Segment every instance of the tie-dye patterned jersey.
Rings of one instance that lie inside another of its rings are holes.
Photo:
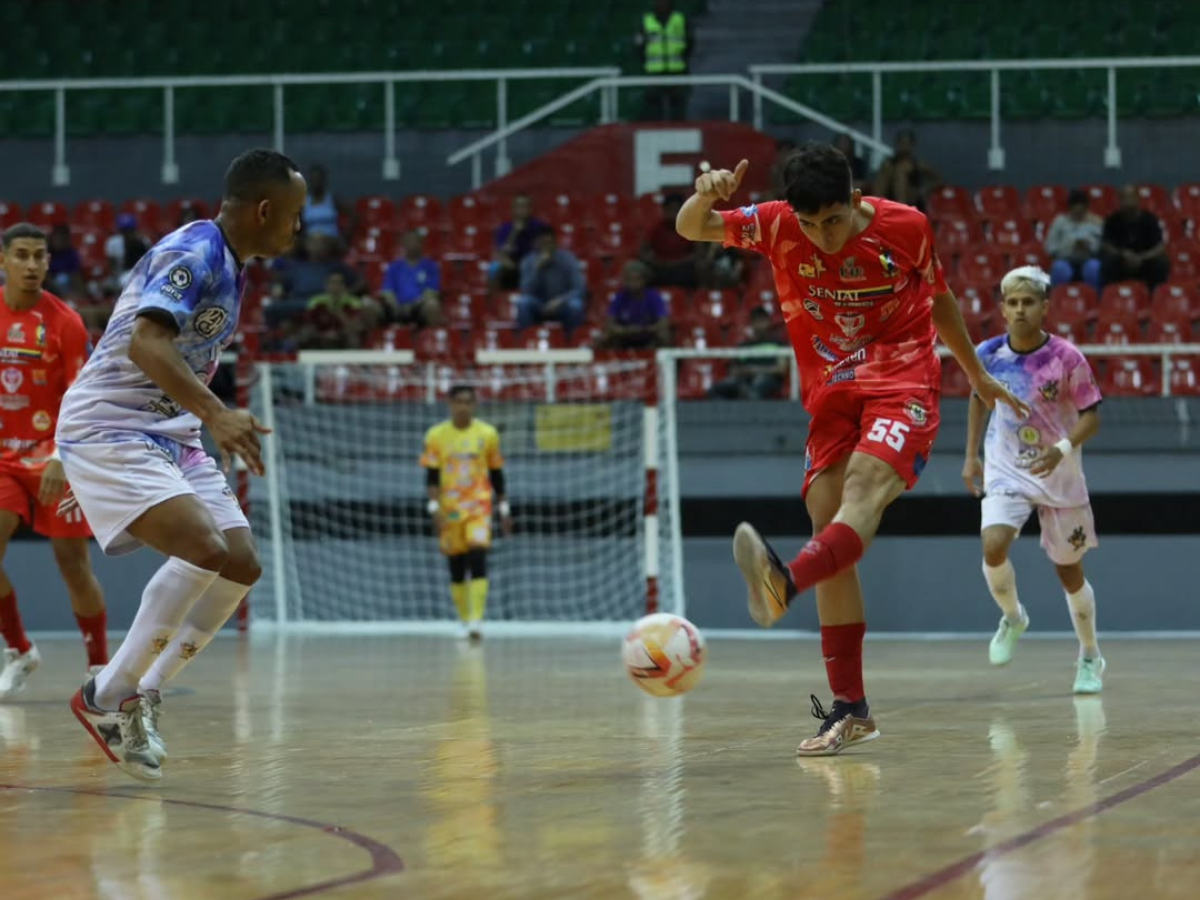
[[[190,223],[163,238],[139,261],[119,299],[104,335],[62,402],[56,438],[63,444],[129,440],[130,433],[156,437],[199,448],[201,421],[163,393],[128,356],[136,318],[150,310],[172,319],[179,330],[174,345],[196,376],[207,383],[215,373],[222,350],[232,341],[238,322],[245,273],[216,222],[205,220]]]
[[[940,387],[940,364],[935,351],[935,332],[932,319],[932,296],[948,291],[935,251],[932,230],[924,214],[912,207],[879,198],[863,198],[876,209],[871,222],[836,254],[824,254],[804,234],[794,211],[785,201],[773,201],[720,212],[725,224],[724,245],[756,250],[770,259],[782,310],[800,370],[804,407],[814,412],[823,397],[837,390],[882,393]]]
[[[1030,416],[1023,420],[1007,405],[997,404],[991,416],[985,438],[985,491],[990,494],[1011,493],[1028,498],[1036,504],[1056,508],[1071,508],[1088,504],[1088,491],[1082,467],[1082,447],[1077,447],[1050,475],[1043,478],[1029,473],[1029,467],[1045,448],[1068,436],[1082,412],[1101,403],[1102,397],[1088,361],[1073,343],[1054,335],[1035,351],[1015,352],[1009,345],[1007,336],[998,336],[981,343],[976,350],[986,370],[1032,408]]]

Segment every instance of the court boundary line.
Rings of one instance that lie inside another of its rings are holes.
[[[153,801],[169,805],[250,816],[319,831],[347,842],[367,852],[371,859],[371,867],[365,870],[314,884],[270,894],[256,900],[296,900],[339,888],[402,873],[405,869],[403,861],[395,850],[361,833],[332,824],[290,815],[273,813],[225,805],[150,795],[143,795],[79,788],[10,784],[0,784],[0,790],[13,791],[27,791],[92,796],[110,799]]]
[[[878,900],[918,900],[945,887],[974,870],[985,860],[1008,855],[1071,826],[1099,815],[1105,811],[1146,794],[1187,774],[1200,767],[1200,753],[1154,776],[1077,810],[1064,814],[997,844],[959,859],[937,870],[881,896]]]

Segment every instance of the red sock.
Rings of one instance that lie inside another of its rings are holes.
[[[86,617],[76,614],[75,618],[82,635],[87,653],[89,666],[106,665],[109,660],[108,656],[106,627],[107,623],[106,610],[101,610],[97,615]]]
[[[27,653],[32,645],[25,633],[17,604],[17,598],[14,590],[0,600],[0,632],[3,636],[8,646],[22,654]]]
[[[801,593],[855,564],[863,555],[863,543],[856,531],[845,523],[835,522],[825,527],[821,532],[808,542],[788,567],[791,573],[797,592]]]
[[[824,657],[828,680],[835,699],[842,699],[853,703],[865,699],[862,669],[862,646],[866,628],[865,622],[821,627],[822,650]]]

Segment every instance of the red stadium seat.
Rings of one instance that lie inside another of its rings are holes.
[[[1151,302],[1151,315],[1153,319],[1169,319],[1179,316],[1189,319],[1200,319],[1200,294],[1194,285],[1173,282],[1160,285],[1154,291]]]
[[[162,216],[160,206],[156,201],[147,199],[133,199],[124,202],[121,206],[119,212],[134,215],[137,220],[138,228],[144,232],[155,233],[160,232]]]
[[[992,310],[985,310],[978,313],[964,314],[963,318],[972,341],[977,344],[986,339],[1000,332],[1003,328],[1003,321],[994,316]]]
[[[596,245],[598,250],[609,255],[621,256],[632,252],[639,238],[638,234],[633,233],[620,221],[610,221],[597,231]]]
[[[567,343],[562,326],[557,323],[546,323],[535,327],[527,329],[520,334],[517,339],[517,346],[524,349],[541,351],[566,348]]]
[[[456,231],[468,225],[491,232],[499,223],[499,217],[493,202],[485,196],[471,194],[454,198],[447,203],[446,214],[451,230]]]
[[[56,201],[46,201],[34,204],[27,208],[25,214],[25,219],[36,226],[47,229],[59,224],[69,224],[70,219],[65,205]]]
[[[928,213],[931,219],[954,218],[966,218],[971,217],[974,206],[970,192],[965,188],[949,185],[943,185],[930,194],[927,201]]]
[[[23,220],[23,214],[21,208],[18,204],[7,201],[0,201],[0,228],[6,228]]]
[[[355,206],[359,229],[373,227],[391,229],[397,224],[396,206],[393,200],[388,197],[380,195],[368,195],[357,198]]]
[[[1179,344],[1192,342],[1194,338],[1193,329],[1190,319],[1185,317],[1167,318],[1161,319],[1157,317],[1149,324],[1147,335],[1147,342],[1157,344]]]
[[[1050,332],[1077,344],[1085,343],[1086,337],[1086,322],[1075,320],[1056,318],[1052,321],[1048,321],[1044,327]]]
[[[951,359],[943,359],[941,386],[943,395],[953,397],[968,397],[971,393],[971,387],[967,376],[955,361]]]
[[[975,195],[975,206],[984,219],[1015,219],[1021,216],[1021,199],[1019,193],[1014,187],[1005,185],[994,185],[979,189]]]
[[[1012,268],[1031,265],[1039,267],[1049,272],[1050,263],[1049,258],[1041,244],[1036,241],[1030,241],[1025,243],[1012,247],[1008,255],[1009,263]]]
[[[393,233],[390,229],[386,230],[373,226],[361,229],[351,248],[359,257],[379,257],[391,260],[395,255],[395,247]]]
[[[937,235],[938,247],[944,251],[957,250],[978,245],[983,242],[983,231],[979,221],[973,218],[963,217],[944,217],[934,220]]]
[[[587,243],[580,228],[575,222],[565,221],[556,226],[558,245],[564,249],[577,254]]]
[[[72,214],[72,224],[102,229],[106,234],[111,234],[115,229],[115,222],[116,212],[111,202],[101,199],[92,199],[79,202],[75,207]]]
[[[1086,312],[1090,317],[1095,315],[1099,305],[1098,298],[1095,291],[1091,286],[1081,282],[1076,282],[1057,286],[1051,289],[1050,298],[1051,312],[1070,310],[1074,314]]]
[[[1069,333],[1077,344],[1086,338],[1089,323],[1096,317],[1096,310],[1071,304],[1059,305],[1052,303],[1048,315],[1048,320],[1060,334]]]
[[[1162,185],[1147,183],[1136,186],[1143,208],[1149,210],[1159,217],[1174,216],[1177,209],[1171,198],[1170,194]]]
[[[510,328],[514,326],[517,319],[517,300],[518,294],[514,292],[509,292],[500,295],[495,301],[488,320],[488,327],[495,328]]]
[[[992,249],[985,246],[973,248],[959,257],[957,275],[962,281],[978,285],[986,284],[998,285],[1006,270],[1004,261],[1000,254]]]
[[[398,326],[392,326],[373,332],[366,340],[367,349],[412,349],[413,345],[412,331],[408,327]]]
[[[1108,285],[1103,290],[1100,298],[1099,313],[1102,317],[1107,313],[1132,316],[1136,318],[1147,318],[1150,313],[1150,299],[1148,290],[1145,284],[1139,281],[1127,281]]]
[[[475,328],[470,331],[469,335],[472,351],[488,350],[513,349],[517,347],[516,335],[512,328]]]
[[[1034,241],[1035,237],[1032,226],[1026,220],[1018,218],[992,220],[989,235],[990,241],[993,245],[1009,247],[1025,246]]]
[[[1200,252],[1195,244],[1188,242],[1174,242],[1167,247],[1171,261],[1170,275],[1173,280],[1178,281],[1194,279],[1200,274]]]
[[[704,399],[712,386],[724,378],[728,368],[728,360],[689,359],[680,362],[677,378],[678,392],[679,399]]]
[[[1185,183],[1177,186],[1174,195],[1175,206],[1183,216],[1194,224],[1200,222],[1200,183]]]
[[[443,294],[441,305],[447,323],[452,327],[470,330],[476,328],[482,329],[488,315],[487,298],[483,293],[460,292],[451,294]]]
[[[960,309],[964,315],[970,314],[976,315],[985,311],[992,311],[996,309],[996,302],[993,289],[988,283],[982,284],[965,284],[955,287],[955,293]]]
[[[418,358],[425,360],[445,360],[455,358],[461,352],[457,332],[447,328],[428,328],[421,331],[417,336],[414,345]]]
[[[360,257],[357,264],[358,269],[362,272],[369,288],[372,293],[379,293],[382,289],[387,268],[392,260],[382,257]]]
[[[1119,205],[1119,196],[1117,190],[1111,185],[1103,184],[1085,185],[1084,190],[1088,193],[1090,200],[1090,211],[1102,217],[1106,217],[1117,209]]]
[[[466,225],[452,232],[449,239],[450,246],[443,252],[443,258],[453,261],[471,261],[479,259],[490,258],[492,247],[491,235],[476,225]]]
[[[209,217],[209,207],[207,202],[198,198],[176,198],[168,203],[163,212],[161,226],[169,230],[179,227],[182,214],[185,209],[191,209],[195,214],[197,218],[203,219]]]
[[[679,347],[703,349],[718,348],[725,346],[721,329],[712,323],[695,323],[676,329],[676,339]]]
[[[1144,357],[1113,357],[1108,360],[1104,376],[1101,383],[1101,389],[1104,394],[1112,396],[1155,396],[1161,394],[1161,383],[1152,362]]]
[[[1066,210],[1067,204],[1068,191],[1062,185],[1037,185],[1032,187],[1026,192],[1025,201],[1025,211],[1028,218],[1048,227],[1055,217]]]
[[[601,339],[604,333],[603,325],[595,324],[590,325],[585,325],[575,330],[571,337],[570,343],[572,347],[581,348],[594,347]]]
[[[1140,333],[1136,316],[1127,313],[1101,313],[1097,320],[1095,336],[1096,343],[1108,345],[1125,345],[1140,342]]]
[[[397,208],[397,216],[406,228],[435,225],[441,214],[441,204],[437,197],[419,194],[407,196],[403,198]]]
[[[1194,357],[1172,357],[1168,382],[1172,394],[1196,396],[1200,394],[1200,358]]]

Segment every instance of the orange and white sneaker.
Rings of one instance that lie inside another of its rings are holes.
[[[749,613],[756,623],[765,628],[770,627],[785,614],[796,592],[790,573],[770,546],[751,524],[743,522],[736,529],[733,541],[733,553],[735,561],[747,584]]]
[[[823,720],[816,736],[802,741],[797,749],[797,756],[829,756],[838,754],[848,746],[873,740],[880,736],[865,699],[856,703],[835,700],[830,711],[826,711],[815,695],[811,695],[812,713],[815,718]]]

